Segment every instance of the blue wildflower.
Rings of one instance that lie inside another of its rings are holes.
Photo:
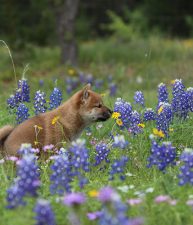
[[[27,106],[26,107],[24,103],[20,103],[17,109],[16,114],[16,118],[17,124],[19,124],[28,119],[29,117],[29,110]]]
[[[36,214],[35,218],[36,222],[36,225],[54,225],[56,224],[55,219],[55,217],[49,202],[48,201],[43,199],[39,199],[36,204],[34,210],[34,211]]]
[[[143,95],[142,91],[136,91],[134,95],[134,102],[135,104],[139,104],[139,105],[144,107],[145,105],[144,95]]]
[[[118,148],[125,149],[127,147],[128,143],[128,141],[125,141],[125,137],[122,135],[117,135],[113,137],[114,141],[112,145],[113,147]]]
[[[37,191],[40,185],[40,181],[39,177],[40,175],[38,169],[36,156],[33,154],[24,154],[21,160],[17,162],[17,178],[14,183],[7,191],[7,196],[8,208],[14,208],[18,206],[18,205],[25,204],[23,200],[24,196],[29,195],[34,197],[37,196]]]
[[[56,108],[61,104],[62,100],[62,94],[61,90],[55,87],[53,91],[50,96],[50,98],[49,105],[50,105],[49,109],[51,110]]]
[[[15,100],[15,96],[13,95],[11,95],[7,100],[7,104],[9,109],[13,109],[16,108],[17,104]]]
[[[110,83],[109,86],[109,95],[111,96],[115,96],[117,92],[117,85],[114,83]]]
[[[180,168],[181,173],[180,173],[178,177],[179,177],[180,181],[179,179],[179,185],[184,185],[189,183],[189,184],[193,185],[193,149],[187,148],[182,152],[182,153],[180,157],[180,161],[184,163],[183,164]]]
[[[168,102],[168,91],[166,85],[164,83],[160,83],[158,86],[158,104],[161,102]]]
[[[45,93],[40,91],[40,90],[36,92],[34,100],[34,104],[35,114],[37,115],[41,113],[44,113],[45,112],[47,108],[46,106]]]
[[[70,192],[71,190],[72,172],[71,164],[67,152],[63,151],[60,150],[60,154],[56,156],[54,156],[54,161],[50,168],[52,172],[50,178],[51,183],[50,188],[51,194],[55,194],[56,193],[60,195],[61,195],[65,192]]]
[[[175,158],[176,160],[176,148],[172,146],[171,142],[163,142],[160,146],[154,139],[152,142],[151,150],[151,154],[149,158],[148,157],[149,164],[146,166],[149,168],[153,166],[154,165],[161,171],[165,172],[167,166],[172,165],[176,165]]]
[[[120,117],[121,121],[122,119],[123,125],[127,128],[128,128],[130,124],[130,118],[132,114],[132,107],[130,103],[123,100],[124,99],[118,98],[117,99],[114,106],[114,112],[116,112],[120,113],[121,116]]]
[[[169,103],[161,102],[160,102],[158,107],[158,111],[156,119],[156,123],[157,129],[163,131],[166,136],[168,136],[169,131],[169,127],[172,121],[173,117],[172,109],[170,104]]]
[[[18,90],[21,90],[21,101],[24,102],[30,102],[30,88],[28,83],[26,79],[22,79],[18,81]]]
[[[189,109],[192,113],[193,111],[193,87],[189,87],[188,89],[187,87],[187,91],[188,103]]]
[[[111,180],[115,178],[113,177],[117,174],[119,174],[120,179],[123,180],[125,179],[124,171],[126,164],[128,161],[128,157],[124,156],[123,155],[120,159],[116,160],[115,159],[111,166],[110,176],[109,179]]]
[[[99,79],[96,79],[94,83],[94,85],[96,89],[97,90],[101,88],[103,84],[103,80]]]
[[[173,112],[176,116],[180,118],[185,119],[187,118],[189,109],[188,100],[188,95],[185,90],[185,86],[183,84],[181,80],[176,79],[173,84],[172,94],[173,94],[172,104],[172,108]]]
[[[132,112],[130,119],[130,124],[129,131],[134,134],[137,134],[141,132],[142,130],[142,129],[139,125],[141,122],[140,114],[135,110],[133,111]]]
[[[153,109],[151,108],[146,108],[143,116],[144,120],[144,121],[148,121],[155,120],[156,119],[156,115]]]
[[[110,152],[110,150],[106,144],[104,143],[100,143],[96,145],[96,150],[95,163],[94,165],[96,166],[100,164],[104,161],[109,162],[108,156]]]
[[[80,187],[82,187],[87,183],[87,179],[83,176],[83,172],[88,172],[89,170],[89,152],[85,145],[85,140],[77,139],[76,141],[72,142],[72,146],[68,149],[69,151],[71,163],[73,165],[72,170],[72,175],[78,177]]]

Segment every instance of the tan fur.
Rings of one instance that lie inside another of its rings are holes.
[[[93,122],[100,120],[104,121],[108,119],[111,115],[111,111],[107,107],[103,105],[102,100],[100,95],[90,90],[90,86],[88,84],[84,89],[76,93],[68,100],[56,109],[46,113],[41,114],[30,119],[17,126],[14,130],[7,126],[1,129],[0,130],[0,141],[1,137],[5,137],[10,133],[4,143],[4,151],[9,155],[16,155],[17,151],[20,147],[22,143],[31,143],[33,147],[35,147],[34,142],[38,143],[38,148],[50,144],[52,144],[58,147],[62,146],[62,142],[65,141],[69,142],[77,138],[81,133],[85,127],[89,125]],[[55,124],[52,124],[53,119],[59,117],[59,118]]]

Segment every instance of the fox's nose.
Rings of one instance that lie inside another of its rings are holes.
[[[103,115],[104,117],[109,118],[110,118],[110,117],[112,113],[113,112],[109,109],[106,109],[108,110],[104,112]]]

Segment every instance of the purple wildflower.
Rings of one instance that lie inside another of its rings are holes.
[[[112,200],[117,198],[118,196],[116,192],[115,193],[114,189],[108,186],[103,188],[99,191],[98,199],[100,200],[100,201],[104,203],[112,201]]]
[[[89,220],[95,220],[99,218],[101,218],[99,217],[103,214],[102,213],[101,211],[95,211],[97,212],[93,212],[87,213],[87,216]]]
[[[70,193],[64,196],[64,198],[63,203],[68,206],[74,206],[83,204],[86,200],[86,198],[84,194],[82,193],[78,193],[72,192],[74,193]]]

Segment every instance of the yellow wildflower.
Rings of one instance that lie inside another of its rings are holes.
[[[40,130],[44,129],[42,127],[37,125],[37,128]]]
[[[169,131],[172,132],[175,130],[173,128],[169,128]]]
[[[37,146],[39,142],[38,141],[34,141],[34,145]]]
[[[157,136],[162,138],[166,136],[165,135],[162,130],[159,130],[156,128],[153,129],[153,134]]]
[[[116,121],[117,125],[122,126],[123,124],[122,120],[120,119],[116,119]]]
[[[68,69],[68,73],[70,76],[74,76],[76,73],[77,72],[73,69]]]
[[[138,127],[143,128],[145,127],[145,124],[141,123],[140,124],[139,122]]]
[[[116,119],[117,119],[122,115],[118,112],[113,112],[112,116],[111,117],[111,118]]]
[[[58,121],[60,117],[59,116],[55,116],[52,120],[52,125],[53,125]]]
[[[88,195],[91,197],[97,197],[99,193],[99,192],[95,190],[92,190],[88,192]]]
[[[163,106],[161,106],[158,110],[158,116],[163,110]]]
[[[107,93],[102,93],[100,94],[102,98],[103,97],[107,95]]]
[[[171,80],[171,84],[174,84],[175,82],[175,80]]]

